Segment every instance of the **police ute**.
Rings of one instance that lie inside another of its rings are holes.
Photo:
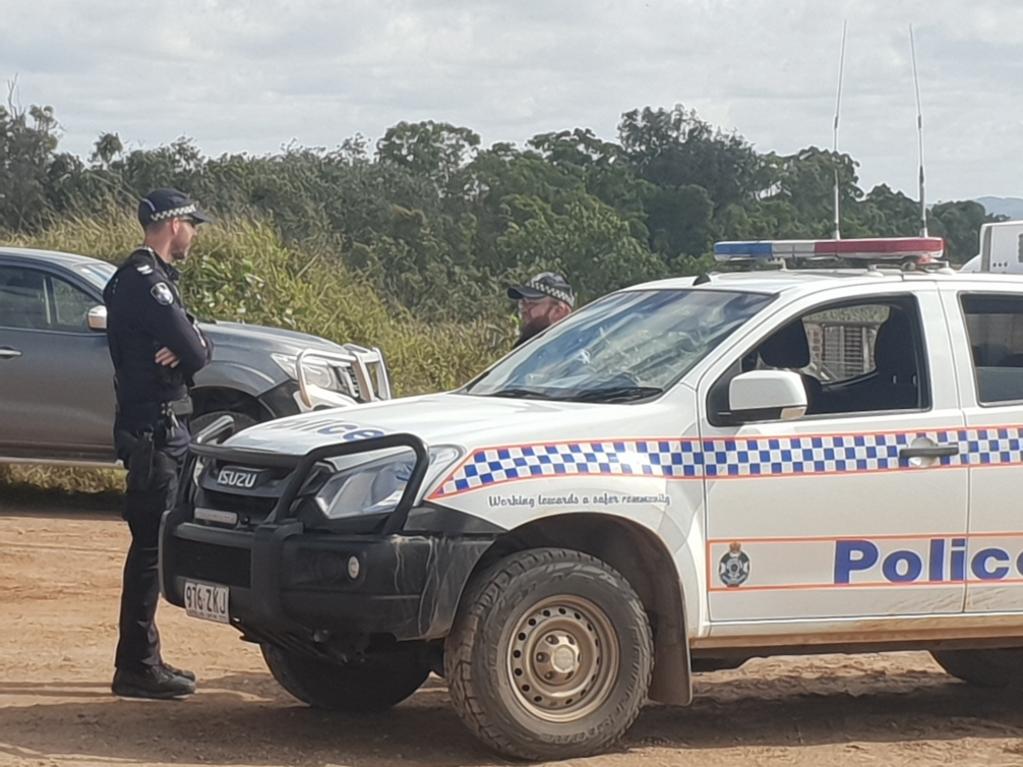
[[[469,730],[499,754],[526,759],[568,759],[605,750],[630,727],[646,700],[690,704],[693,673],[737,666],[753,656],[925,649],[953,676],[981,686],[1023,688],[1023,524],[1014,497],[1023,481],[1023,276],[954,272],[943,260],[940,238],[916,238],[718,243],[716,272],[631,286],[592,302],[512,352],[457,391],[301,414],[235,431],[229,416],[206,428],[193,443],[177,503],[163,518],[160,575],[164,597],[193,617],[225,623],[261,648],[270,671],[286,691],[313,707],[361,712],[390,708],[415,692],[431,671],[445,678],[453,706]]]

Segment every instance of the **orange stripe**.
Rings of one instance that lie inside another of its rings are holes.
[[[779,537],[768,536],[762,537],[750,537],[736,536],[725,538],[715,538],[707,540],[708,553],[712,545],[721,544],[727,544],[737,541],[744,545],[754,543],[793,543],[868,540],[924,540],[934,538],[964,538],[968,540],[974,538],[1023,537],[1023,531],[1015,532],[953,533],[867,534],[855,536],[813,536]]]
[[[928,586],[932,587],[945,586],[950,587],[987,585],[985,586],[1007,585],[1018,585],[1023,584],[1023,578],[1004,579],[969,579],[962,581],[930,581],[880,582],[840,584],[795,584],[748,586],[744,585],[732,588],[724,586],[712,586],[707,590],[712,593],[723,592],[818,590],[912,587]]]
[[[830,583],[816,584],[789,584],[750,586],[742,585],[737,587],[713,586],[707,590],[712,593],[725,592],[758,591],[830,590],[842,589],[884,588],[914,586],[941,586],[956,587],[965,585],[966,581],[913,581],[909,582],[882,582],[839,584]]]

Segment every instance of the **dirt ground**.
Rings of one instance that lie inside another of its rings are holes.
[[[163,604],[159,614],[167,660],[198,672],[201,692],[184,702],[138,702],[115,699],[109,692],[120,574],[128,534],[116,514],[34,506],[14,508],[0,500],[0,764],[39,767],[130,764],[386,766],[465,767],[506,763],[487,752],[463,729],[450,707],[442,680],[432,678],[418,694],[386,715],[352,718],[308,710],[279,689],[267,673],[257,649],[241,642],[231,628],[187,618],[181,610]],[[970,688],[944,675],[925,653],[754,660],[739,670],[699,675],[696,704],[687,709],[650,705],[615,753],[570,762],[574,765],[723,765],[1023,765],[1023,714],[1018,697],[993,695]]]

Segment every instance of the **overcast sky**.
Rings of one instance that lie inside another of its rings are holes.
[[[397,121],[438,120],[471,127],[487,145],[497,141],[523,142],[536,133],[585,126],[612,140],[621,113],[636,107],[685,104],[716,125],[741,133],[761,151],[789,152],[813,144],[831,147],[842,20],[849,25],[839,147],[860,161],[861,187],[883,182],[916,196],[917,146],[908,24],[915,25],[922,100],[929,202],[986,195],[1023,196],[1023,0],[604,0],[411,1],[391,0],[190,0],[171,4],[128,0],[1,0],[0,80],[16,77],[20,104],[52,104],[64,129],[63,148],[86,156],[100,131],[116,131],[128,147],[153,147],[187,134],[208,154],[277,152],[286,143],[331,147],[357,132],[374,140]]]

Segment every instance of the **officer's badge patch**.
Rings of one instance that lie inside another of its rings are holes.
[[[169,305],[173,303],[174,297],[168,285],[163,282],[155,284],[151,289],[151,294],[160,305]]]
[[[147,264],[138,264],[135,268],[140,274],[144,275],[148,275],[153,273],[153,267]]]
[[[718,570],[719,577],[726,587],[733,588],[738,587],[748,579],[750,571],[750,558],[741,550],[741,543],[734,542],[729,545],[729,551],[720,559]]]

